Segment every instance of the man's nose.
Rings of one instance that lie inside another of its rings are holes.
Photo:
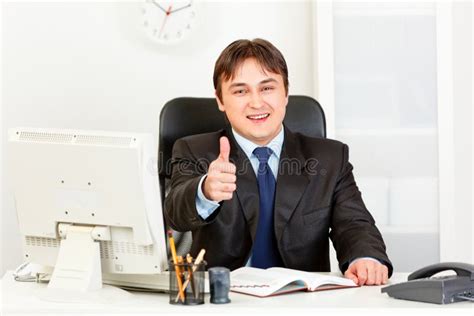
[[[262,97],[257,93],[253,93],[251,96],[251,98],[249,101],[249,105],[253,108],[260,108],[262,107],[264,102],[263,101]]]

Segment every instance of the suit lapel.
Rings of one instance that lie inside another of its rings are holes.
[[[294,134],[285,127],[285,137],[280,157],[277,182],[274,215],[274,225],[277,242],[280,240],[286,225],[296,208],[309,182],[309,177],[306,172],[304,167],[306,162],[299,145]]]
[[[230,160],[236,165],[237,175],[237,186],[236,193],[251,234],[252,240],[254,240],[256,234],[259,212],[259,191],[256,177],[251,164],[246,155],[236,141],[230,127],[225,130],[231,145]]]

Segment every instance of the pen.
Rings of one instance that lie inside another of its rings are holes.
[[[186,261],[188,264],[189,277],[191,281],[191,285],[192,291],[195,297],[196,298],[197,298],[197,294],[196,292],[194,278],[192,268],[193,260],[192,256],[188,253],[186,257]]]
[[[168,231],[168,236],[173,263],[174,264],[177,281],[179,293],[178,291],[177,301],[180,297],[184,304],[185,299],[184,297],[182,280],[181,279],[178,264],[176,250],[173,236],[171,231]]]
[[[206,251],[204,250],[206,249],[201,249],[201,250],[196,258],[192,270],[192,272],[195,272],[197,269],[198,265],[202,262]],[[183,291],[185,290],[188,285],[190,281],[190,276],[189,274],[183,286]],[[179,294],[178,294],[175,300],[177,302],[179,298]]]

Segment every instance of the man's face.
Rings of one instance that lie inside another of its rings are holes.
[[[242,136],[255,143],[262,146],[266,145],[280,132],[285,114],[288,97],[285,90],[283,79],[281,75],[264,70],[260,64],[259,65],[255,59],[251,58],[244,61],[236,71],[234,77],[227,81],[223,81],[221,85],[222,95],[222,100],[217,99],[219,109],[225,113],[234,130]]]

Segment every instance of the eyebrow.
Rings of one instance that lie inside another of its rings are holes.
[[[229,86],[229,90],[230,89],[237,87],[243,87],[247,85],[244,83],[233,83]]]
[[[246,86],[248,85],[245,83],[237,82],[238,83],[233,83],[229,86],[229,90],[230,89],[237,87],[241,87]],[[273,78],[270,78],[263,80],[258,84],[260,85],[272,82],[277,82],[277,80]]]
[[[277,83],[277,80],[273,78],[270,78],[266,79],[260,82],[260,84],[264,84],[268,83],[273,82]]]

